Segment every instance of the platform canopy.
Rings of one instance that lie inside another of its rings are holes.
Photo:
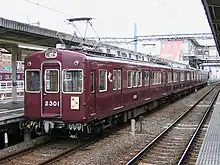
[[[212,32],[213,33],[216,44],[216,46],[218,50],[218,51],[220,55],[220,0],[202,0],[202,3],[203,5],[208,19]]]
[[[82,38],[77,37],[73,37],[73,35],[60,32],[53,30],[48,29],[19,22],[7,19],[0,17],[0,45],[1,43],[8,44],[6,43],[13,44],[19,44],[21,43],[31,45],[49,47],[55,47],[57,43],[61,43],[60,38],[67,44],[72,45],[77,45],[82,42]],[[91,40],[85,40],[87,41],[83,41],[84,45],[92,46],[97,43],[96,42]],[[88,18],[86,19],[90,19],[92,18]]]

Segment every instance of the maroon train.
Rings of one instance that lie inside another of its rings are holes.
[[[208,72],[195,69],[187,69],[173,68],[167,65],[152,64],[142,61],[119,59],[111,57],[104,57],[101,55],[95,55],[95,52],[83,51],[49,49],[46,51],[37,52],[25,58],[25,112],[26,122],[21,123],[21,128],[27,127],[35,130],[37,134],[45,134],[59,131],[67,132],[71,136],[82,135],[100,131],[120,121],[126,121],[150,110],[168,98],[174,98],[194,90],[207,84],[208,76]]]
[[[7,70],[0,70],[0,99],[2,99],[11,98],[12,96],[12,90],[11,92],[12,86],[12,72]],[[17,70],[16,76],[17,84],[17,96],[23,97],[24,95],[24,72],[21,70]]]

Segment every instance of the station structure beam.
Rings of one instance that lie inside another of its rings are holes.
[[[214,36],[215,41],[217,49],[220,55],[220,1],[218,0],[201,0],[202,4],[203,4],[206,15],[212,32]]]

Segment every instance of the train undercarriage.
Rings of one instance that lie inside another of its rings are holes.
[[[65,123],[61,121],[45,120],[36,121],[26,120],[20,122],[19,126],[20,130],[23,130],[28,129],[30,133],[34,131],[38,136],[47,135],[52,135],[64,137],[76,138],[80,138],[87,137],[91,135],[100,133],[104,131],[108,128],[119,123],[119,116],[121,115],[115,115],[105,119],[84,124],[82,123],[77,123],[71,122]]]
[[[49,119],[45,120],[33,121],[27,120],[21,121],[19,126],[21,130],[29,129],[29,131],[33,132],[33,131],[38,135],[40,136],[45,135],[52,135],[72,138],[83,139],[84,137],[88,137],[91,135],[98,134],[103,132],[107,129],[121,123],[127,122],[129,120],[145,113],[148,111],[152,110],[161,105],[168,102],[172,102],[190,93],[195,91],[194,87],[162,98],[161,99],[152,101],[145,104],[139,105],[136,106],[124,111],[114,115],[105,118],[100,120],[96,120],[86,124],[82,123],[67,122],[50,120]],[[199,89],[207,85],[205,84],[202,85],[197,87],[196,89]]]

